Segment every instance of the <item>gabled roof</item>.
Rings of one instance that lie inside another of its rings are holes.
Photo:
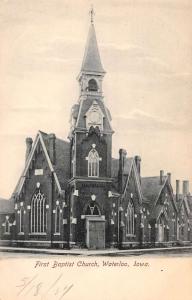
[[[56,138],[55,141],[56,161],[55,165],[53,165],[49,156],[49,150],[48,152],[49,144],[49,136],[48,134],[41,131],[39,131],[33,144],[33,146],[26,162],[24,169],[20,178],[13,194],[19,195],[22,189],[26,179],[27,173],[28,171],[36,149],[38,144],[40,143],[42,147],[46,159],[51,172],[53,173],[53,176],[55,180],[57,188],[59,193],[63,193],[62,192],[65,187],[66,182],[69,178],[70,160],[70,147],[69,143],[63,140]]]
[[[167,177],[165,175],[163,178],[163,184],[160,183],[160,179],[159,176],[156,176],[152,177],[142,177],[141,180],[141,187],[143,196],[145,201],[150,203],[150,207],[152,207],[160,194],[165,184],[166,180]]]
[[[98,48],[96,36],[95,29],[93,24],[91,24],[89,30],[86,46],[83,60],[81,68],[81,72],[100,73],[105,73],[105,72],[102,65]]]
[[[13,200],[9,200],[3,199],[0,198],[0,214],[4,214],[8,213],[6,214],[14,213],[14,204]]]
[[[133,170],[135,178],[139,196],[140,198],[140,202],[142,202],[142,194],[141,190],[139,174],[138,173],[135,162],[135,159],[131,157],[126,157],[125,160],[124,168],[123,173],[123,189],[122,198],[125,196],[126,190],[129,183],[129,181],[131,177],[131,171]],[[112,158],[112,178],[114,178],[114,182],[117,186],[118,182],[119,164],[119,159]]]
[[[170,182],[169,184],[168,176],[163,176],[163,181],[162,185],[160,182],[160,178],[159,176],[156,176],[152,177],[145,177],[141,178],[141,187],[144,199],[144,201],[148,203],[151,211],[151,218],[152,218],[158,215],[161,210],[163,209],[164,205],[158,205],[158,200],[160,196],[163,189],[164,189],[165,185],[168,185],[171,193],[173,202],[173,206],[174,206],[176,211],[177,211],[177,207],[176,202],[174,198],[173,192]]]
[[[133,158],[126,158],[125,162],[124,171],[124,176],[126,177],[125,184],[123,189],[122,198],[125,196],[126,192],[129,183],[130,177],[131,179],[131,174],[132,170],[135,177],[137,189],[138,189],[139,199],[140,203],[142,203],[142,193],[140,184],[140,180],[139,176],[135,162],[135,159]]]
[[[184,206],[188,215],[189,215],[191,211],[190,206],[188,201],[188,197],[189,196],[180,194],[178,200],[177,202],[176,200],[178,211],[182,210],[181,209],[183,204],[184,204]],[[174,194],[174,198],[176,199],[176,197]]]

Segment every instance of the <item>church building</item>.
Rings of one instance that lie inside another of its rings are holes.
[[[25,166],[10,200],[0,200],[0,233],[1,245],[25,247],[43,247],[103,249],[110,247],[123,248],[174,245],[179,242],[178,223],[186,222],[186,234],[184,226],[184,234],[185,242],[190,242],[191,220],[191,213],[190,206],[187,202],[187,196],[178,204],[171,185],[171,174],[164,175],[161,170],[160,176],[141,178],[141,159],[138,155],[128,158],[125,149],[119,149],[119,159],[112,158],[112,137],[114,133],[111,123],[110,111],[106,108],[102,85],[106,73],[101,62],[93,20],[91,20],[83,61],[78,77],[79,91],[79,98],[76,104],[72,107],[70,119],[70,129],[68,141],[62,140],[52,133],[38,132],[34,142],[31,137],[26,138],[26,149]]]

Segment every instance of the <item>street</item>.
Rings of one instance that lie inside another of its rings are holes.
[[[111,253],[107,252],[105,254],[103,250],[103,252],[97,254],[95,250],[94,254],[91,254],[91,253],[87,255],[87,251],[84,255],[82,251],[81,254],[77,255],[73,255],[73,253],[66,253],[64,252],[63,254],[59,253],[59,255],[55,254],[39,253],[9,252],[10,251],[4,252],[0,252],[0,260],[6,259],[25,258],[33,258],[31,259],[38,258],[58,258],[56,259],[61,258],[64,256],[70,257],[83,256],[95,256],[100,257],[98,256],[119,257],[135,257],[133,256],[140,257],[188,257],[192,257],[192,250],[191,248],[187,249],[181,249],[167,249],[167,252],[165,249],[161,250],[159,249],[152,251],[149,252],[141,250],[139,251],[130,251],[130,250]]]

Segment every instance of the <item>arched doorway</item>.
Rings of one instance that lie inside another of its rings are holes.
[[[85,210],[85,217],[86,221],[85,225],[86,233],[86,244],[87,248],[92,249],[104,249],[105,247],[105,220],[101,215],[101,211],[98,205],[95,201],[91,201],[87,206]]]

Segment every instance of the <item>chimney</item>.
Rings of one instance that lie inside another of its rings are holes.
[[[167,173],[168,181],[170,185],[171,183],[171,173]]]
[[[122,149],[120,149],[119,152],[119,171],[118,175],[119,183],[119,191],[121,194],[123,187],[123,178],[124,166],[127,153],[126,150]]]
[[[180,180],[176,180],[176,200],[178,201],[179,200],[180,188]]]
[[[160,170],[160,185],[162,185],[164,181],[164,171],[162,170]]]
[[[26,147],[25,162],[26,162],[31,151],[32,147],[32,145],[33,141],[31,137],[27,137],[26,140]]]
[[[140,180],[141,180],[141,175],[140,177],[141,173],[141,157],[139,156],[135,156],[135,162],[137,170]]]
[[[189,181],[188,180],[184,180],[183,183],[183,195],[188,195],[189,193]]]
[[[50,135],[49,133],[49,156],[52,163],[53,164],[55,164],[56,157],[55,152],[55,141],[56,137],[55,134],[51,133]]]

